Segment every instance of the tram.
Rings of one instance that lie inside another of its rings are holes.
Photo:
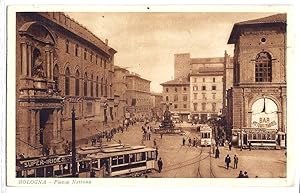
[[[72,177],[72,170],[71,172],[72,164],[72,156],[69,154],[64,154],[60,155],[56,155],[40,157],[34,157],[21,159],[17,159],[16,166],[16,178],[25,178],[46,177],[57,178]],[[90,158],[77,159],[76,158],[77,166],[77,175],[82,174],[87,176],[90,172]]]
[[[212,128],[207,125],[202,125],[200,129],[200,145],[203,146],[211,146],[212,144]]]
[[[156,149],[143,146],[123,146],[121,147],[107,148],[103,148],[101,152],[90,155],[87,158],[91,159],[91,170],[96,172],[96,177],[113,177],[117,176],[120,177],[136,173],[151,172],[151,170],[155,168],[156,153]]]

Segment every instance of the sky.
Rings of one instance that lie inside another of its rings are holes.
[[[233,45],[228,45],[227,42],[234,23],[268,16],[274,13],[204,13],[200,12],[188,13],[173,13],[169,12],[159,13],[144,12],[136,13],[132,12],[124,13],[112,13],[106,12],[102,13],[84,12],[70,12],[65,13],[77,21],[88,29],[102,40],[108,39],[108,45],[118,51],[115,57],[115,65],[125,67],[130,71],[138,73],[144,78],[151,80],[151,92],[162,92],[161,83],[174,79],[174,54],[183,53],[190,53],[192,58],[211,57],[223,57],[226,49],[229,55],[233,56]]]

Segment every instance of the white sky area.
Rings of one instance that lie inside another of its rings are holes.
[[[107,13],[100,13],[74,12],[67,14],[91,31],[102,40],[108,39],[110,46],[119,52],[115,56],[115,65],[123,67],[128,67],[128,70],[138,73],[144,78],[151,80],[151,91],[158,92],[162,91],[160,84],[174,78],[174,54],[181,53],[190,53],[192,58],[211,57],[223,57],[226,49],[229,55],[233,56],[233,45],[228,45],[227,42],[234,23],[267,16],[274,14],[272,13]]]

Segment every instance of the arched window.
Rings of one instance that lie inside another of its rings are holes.
[[[262,52],[258,54],[255,61],[255,81],[258,82],[271,82],[272,80],[272,59],[270,54],[266,52]]]
[[[84,78],[84,96],[87,96],[87,73],[85,73]]]
[[[96,97],[99,97],[99,93],[98,91],[99,87],[98,89],[99,85],[99,81],[98,83],[99,80],[97,75],[96,80]]]
[[[54,90],[58,91],[59,89],[59,69],[57,64],[56,63],[53,70],[53,74],[54,86]]]
[[[101,95],[102,97],[104,93],[103,92],[103,78],[101,78],[101,86],[100,89]]]
[[[90,87],[91,91],[89,92],[91,92],[91,96],[93,96],[94,92],[93,94],[93,73],[91,76]]]
[[[80,95],[80,75],[78,70],[76,71],[75,80],[75,95],[78,96]]]
[[[105,88],[104,93],[105,91],[104,96],[107,96],[108,90],[107,80],[106,78],[105,84]]]
[[[75,56],[78,56],[79,54],[79,47],[77,43],[75,46]]]
[[[65,73],[65,95],[70,95],[70,72],[68,67],[67,66]]]
[[[84,58],[86,61],[87,57],[87,49],[84,49]]]
[[[66,40],[66,53],[69,53],[69,40]]]

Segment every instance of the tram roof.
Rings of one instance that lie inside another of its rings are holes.
[[[153,148],[148,147],[144,147],[140,146],[141,147],[143,148],[138,149],[134,149],[122,151],[112,152],[101,152],[89,155],[88,158],[95,159],[109,157],[122,155],[127,154],[139,153],[144,152],[151,151],[155,151],[155,149]],[[139,146],[134,146],[137,147]]]

